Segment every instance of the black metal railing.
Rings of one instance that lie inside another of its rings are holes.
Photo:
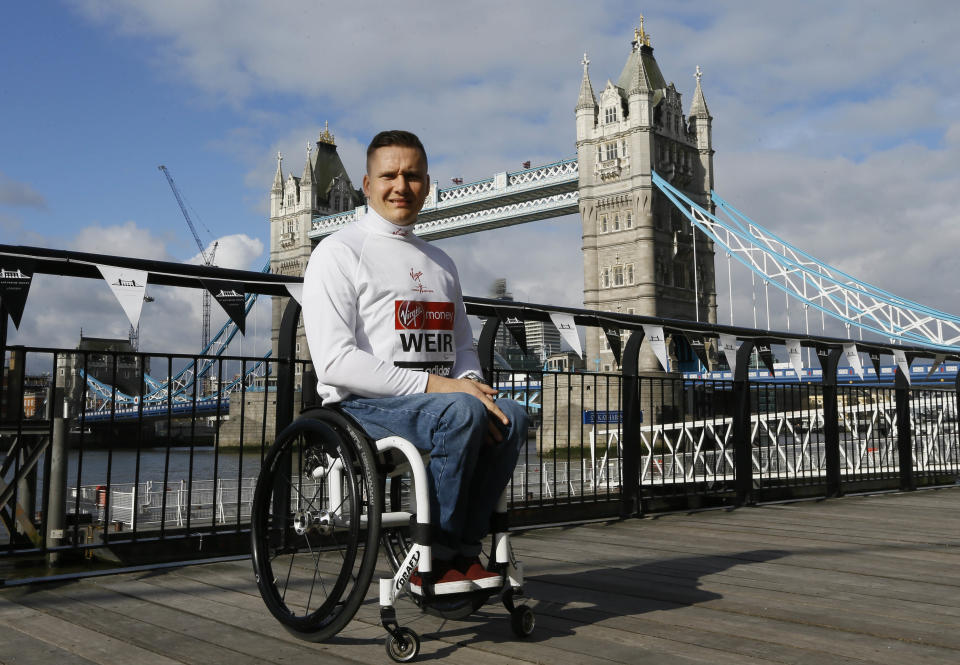
[[[898,489],[955,482],[960,464],[956,385],[910,385],[899,370],[893,383],[838,384],[837,368],[846,340],[507,301],[467,298],[467,314],[484,319],[477,347],[488,382],[527,406],[534,427],[511,484],[513,524],[539,524],[603,517],[626,517],[664,509],[743,504],[802,496],[833,496],[852,491]],[[6,325],[0,326],[6,362],[0,432],[4,455],[0,477],[0,578],[24,573],[3,571],[4,558],[31,557],[69,559],[108,554],[130,564],[246,552],[250,500],[259,465],[274,436],[310,402],[309,362],[295,352],[300,308],[291,298],[282,316],[275,358],[140,353],[123,350],[38,348],[6,345]],[[578,326],[622,330],[626,338],[619,366],[613,372],[515,370],[495,365],[493,346],[503,318],[549,322],[551,312],[571,315]],[[148,270],[151,282],[198,289],[206,278],[226,278],[245,284],[246,292],[284,297],[284,284],[297,278],[104,256],[0,246],[0,256],[32,257],[35,271],[100,279],[90,261]],[[659,326],[669,340],[726,334],[740,339],[735,371],[722,377],[640,370],[646,326]],[[750,373],[754,349],[761,344],[777,349],[788,337],[817,352],[822,380],[756,380]],[[149,376],[194,375],[206,360],[213,362],[203,381],[220,388],[260,363],[260,372],[236,384],[228,396],[186,380],[158,397]],[[862,351],[889,355],[896,349],[917,357],[935,357],[932,349],[857,342]],[[157,399],[125,404],[121,393],[142,397],[152,391]],[[48,384],[32,379],[27,367],[44,367]],[[956,364],[956,353],[942,358]]]

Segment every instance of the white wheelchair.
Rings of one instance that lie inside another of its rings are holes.
[[[393,436],[373,442],[349,415],[333,407],[310,408],[281,432],[263,460],[254,495],[251,516],[253,566],[259,591],[268,609],[289,632],[305,640],[321,642],[337,634],[351,621],[367,594],[381,547],[394,576],[379,579],[380,621],[388,633],[385,643],[387,653],[395,662],[410,662],[419,654],[420,638],[414,630],[398,625],[394,604],[405,593],[424,612],[450,619],[462,619],[479,609],[493,595],[498,593],[511,618],[511,626],[517,637],[526,637],[534,631],[535,617],[531,607],[514,601],[523,595],[523,568],[513,555],[506,520],[507,492],[501,498],[491,524],[492,544],[487,569],[501,574],[500,588],[481,589],[467,593],[436,595],[431,590],[432,563],[428,485],[423,456],[408,440]],[[408,580],[416,568],[423,579],[423,594],[411,593]]]

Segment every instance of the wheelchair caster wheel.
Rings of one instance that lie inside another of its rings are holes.
[[[385,644],[386,652],[391,659],[396,662],[409,662],[416,658],[419,652],[420,645],[420,641],[417,633],[409,628],[401,627],[395,631],[395,634],[390,634],[386,637]]]
[[[519,605],[511,614],[511,627],[514,633],[517,637],[524,638],[532,634],[534,630],[536,621],[533,610],[528,605]]]

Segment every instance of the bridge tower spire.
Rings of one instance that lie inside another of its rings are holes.
[[[580,205],[583,229],[584,305],[589,309],[646,315],[716,321],[716,306],[712,243],[700,233],[694,235],[689,223],[652,184],[651,173],[656,171],[699,203],[708,207],[712,172],[711,119],[698,81],[689,124],[684,116],[679,92],[672,83],[667,84],[653,55],[650,37],[642,24],[634,33],[626,63],[616,82],[608,80],[593,108],[587,101],[593,94],[584,58],[584,77],[576,110]],[[616,369],[615,359],[602,330],[588,332],[587,357],[589,369]],[[651,351],[641,358],[641,369],[656,370],[660,368]]]

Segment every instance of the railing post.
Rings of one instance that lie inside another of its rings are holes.
[[[838,393],[837,380],[837,367],[843,352],[843,348],[833,348],[824,354],[818,353],[818,359],[821,363],[822,375],[822,389],[824,420],[824,436],[826,471],[827,497],[837,497],[842,495],[840,460],[839,425]]]
[[[912,435],[910,421],[910,384],[898,366],[895,375],[895,395],[897,419],[897,442],[899,462],[900,487],[901,491],[910,491],[916,489],[913,467],[913,458]]]
[[[275,439],[294,420],[295,349],[298,322],[301,310],[300,305],[294,298],[290,298],[282,316],[278,337],[277,394],[275,420]],[[285,483],[275,483],[273,501],[274,515],[286,515],[289,509],[290,494]],[[277,463],[275,472],[289,478],[291,465],[289,448],[284,459],[280,459]],[[285,544],[289,532],[275,523],[274,528],[280,528],[281,543]]]
[[[639,352],[644,336],[643,330],[636,330],[630,335],[623,353],[623,360],[621,368],[622,422],[621,442],[622,452],[621,518],[643,515],[640,468],[642,461],[641,448],[642,444],[641,429],[643,420],[639,371]]]
[[[499,327],[500,323],[499,317],[495,315],[487,318],[484,322],[478,342],[477,351],[480,364],[486,381],[491,385],[494,379],[493,373],[494,365],[493,357],[497,331]]]
[[[9,319],[8,312],[1,299],[0,302],[0,374],[2,374],[3,369],[2,365],[6,358],[7,344],[8,322]],[[5,406],[7,399],[7,393],[6,382],[0,380],[0,415],[5,414]]]
[[[57,416],[53,421],[50,469],[50,480],[47,484],[47,536],[46,543],[48,548],[60,545],[64,535],[63,531],[64,527],[67,476],[68,454],[66,443],[67,428],[65,419]],[[57,565],[61,557],[60,552],[49,552],[48,557],[48,565]]]
[[[275,435],[280,433],[283,429],[293,421],[294,411],[294,397],[295,375],[294,366],[297,330],[301,307],[295,299],[290,298],[283,314],[278,335],[277,386],[276,412],[275,416],[276,430]]]
[[[735,480],[736,504],[741,505],[756,503],[753,481],[753,473],[750,419],[751,406],[749,376],[750,360],[754,344],[754,340],[744,340],[736,352],[736,367],[734,372],[733,391],[734,412],[733,417],[733,439],[736,476]]]
[[[954,414],[954,418],[960,418],[960,371],[957,372],[955,379],[955,396],[956,408]],[[960,479],[955,475],[955,482]]]

